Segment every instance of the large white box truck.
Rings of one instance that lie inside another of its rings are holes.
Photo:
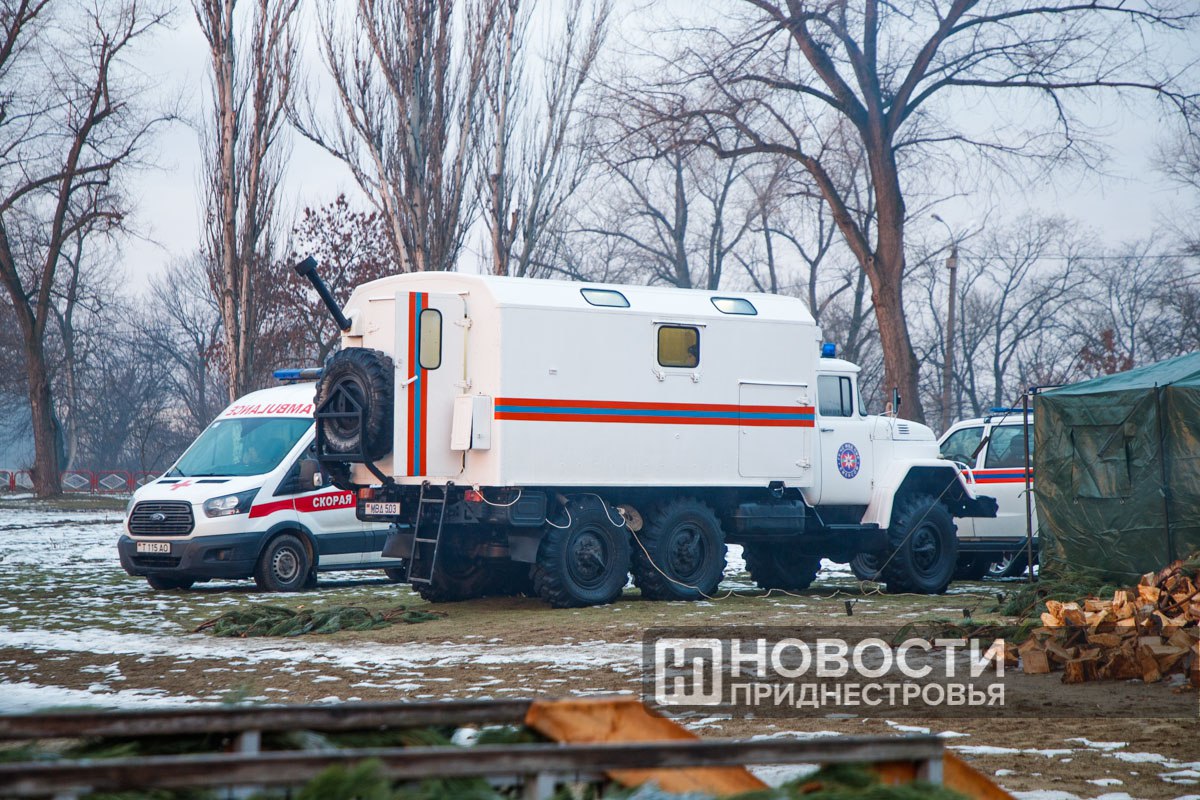
[[[534,592],[558,608],[612,602],[632,575],[645,597],[687,600],[713,594],[723,574],[727,542],[743,544],[749,571],[761,587],[800,591],[812,583],[823,557],[845,562],[862,552],[880,555],[881,577],[892,591],[941,592],[952,579],[957,553],[954,517],[994,515],[995,501],[977,495],[954,464],[941,458],[931,429],[895,416],[865,414],[853,363],[821,356],[821,332],[801,300],[784,296],[522,279],[452,273],[420,273],[389,277],[356,287],[343,311],[326,300],[343,331],[340,350],[326,363],[316,393],[317,455],[338,485],[356,493],[359,519],[394,525],[384,553],[405,558],[412,586],[430,600],[452,600],[478,595],[494,573],[508,575],[510,591]],[[297,267],[328,298],[311,258]]]

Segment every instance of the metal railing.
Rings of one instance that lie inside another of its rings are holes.
[[[942,780],[943,742],[932,735],[736,741],[699,740],[602,744],[537,744],[261,751],[262,733],[295,730],[328,732],[494,724],[522,725],[532,700],[410,702],[406,703],[350,703],[331,706],[254,707],[40,714],[0,717],[0,740],[23,740],[106,737],[148,737],[209,734],[234,736],[232,752],[203,754],[0,764],[0,797],[46,796],[69,797],[89,792],[146,789],[293,786],[307,782],[331,766],[346,766],[369,759],[377,761],[381,775],[394,781],[471,777],[485,778],[499,786],[522,785],[525,797],[549,797],[557,781],[600,780],[607,771],[632,769],[850,763],[911,765],[915,775],[939,784]]]
[[[143,471],[113,470],[68,470],[62,472],[60,476],[64,493],[101,495],[106,494],[130,494],[142,486],[158,478],[158,473]],[[26,470],[0,469],[0,493],[20,493],[33,491],[32,471]]]

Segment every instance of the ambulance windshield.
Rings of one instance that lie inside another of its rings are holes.
[[[218,419],[202,433],[167,475],[179,477],[228,476],[246,476],[264,474],[275,468],[313,424],[311,418],[261,417],[245,417],[230,419]]]

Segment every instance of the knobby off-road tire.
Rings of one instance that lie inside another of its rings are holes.
[[[744,555],[748,571],[759,588],[789,591],[803,591],[813,583],[820,569],[820,558],[803,552],[793,543],[758,543],[744,544]]]
[[[874,553],[861,553],[848,562],[852,572],[859,581],[878,581],[880,577],[880,566],[886,556],[882,557]]]
[[[918,495],[904,500],[900,508],[895,514],[887,535],[891,552],[883,565],[881,577],[890,593],[938,594],[944,592],[953,578],[957,563],[958,543],[955,524],[949,511],[932,496]]]
[[[709,506],[693,498],[681,497],[651,510],[642,530],[633,534],[632,553],[632,577],[644,597],[654,600],[695,600],[714,594],[723,576],[726,563],[725,534],[715,513]]]
[[[566,528],[547,527],[539,546],[538,556],[532,573],[536,595],[555,608],[571,608],[612,603],[620,596],[627,581],[630,565],[630,544],[628,527],[613,524],[612,520],[622,520],[617,512],[604,506],[592,497],[581,501],[573,501],[566,507],[571,521]]]
[[[333,396],[333,402],[325,411],[354,411],[353,405],[361,407],[363,422],[361,426],[355,418],[326,419],[319,422],[328,454],[350,454],[362,452],[368,459],[377,460],[391,452],[394,410],[394,368],[392,359],[378,350],[362,348],[347,348],[336,353],[326,362],[317,389],[315,401],[318,410]],[[340,476],[333,474],[337,486]]]
[[[274,592],[291,592],[303,590],[309,582],[313,564],[304,542],[296,535],[285,533],[273,538],[263,550],[258,560],[254,573],[254,580],[260,590]]]
[[[482,597],[489,593],[493,581],[492,562],[485,560],[444,552],[439,554],[439,558],[430,583],[414,582],[411,587],[424,599],[433,603],[458,602]]]
[[[151,574],[146,576],[146,580],[149,586],[158,591],[183,590],[190,589],[196,580],[189,578],[158,574]]]

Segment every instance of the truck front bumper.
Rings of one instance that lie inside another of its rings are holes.
[[[262,545],[263,532],[249,532],[195,537],[170,542],[171,553],[139,553],[136,548],[137,540],[123,534],[118,541],[118,549],[121,565],[132,576],[167,575],[200,580],[214,578],[238,579],[251,576]],[[157,538],[154,542],[164,542],[166,538]]]

